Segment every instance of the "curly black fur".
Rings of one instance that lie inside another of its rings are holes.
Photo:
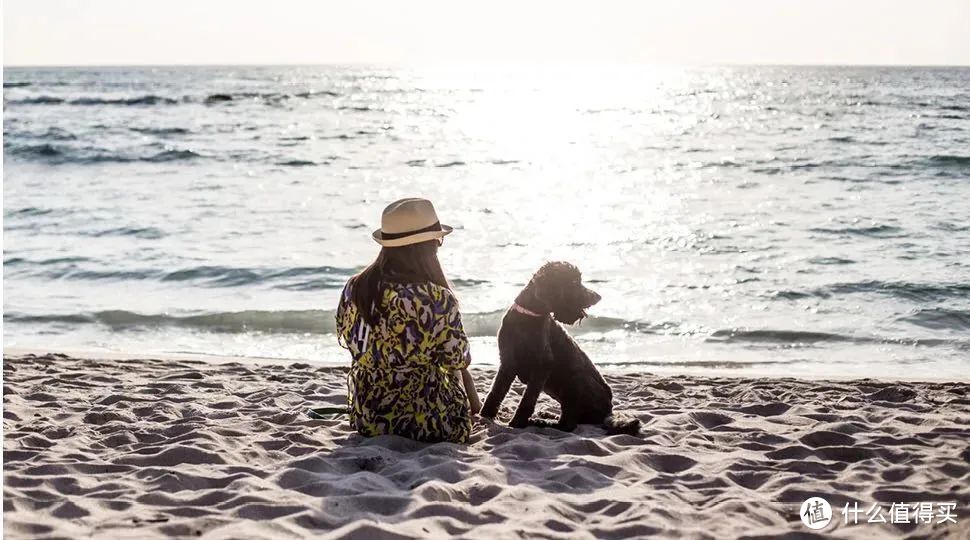
[[[586,309],[600,301],[600,296],[583,285],[580,271],[573,265],[566,262],[549,262],[540,268],[515,300],[516,304],[541,316],[536,317],[510,309],[504,317],[498,335],[500,367],[481,412],[482,416],[494,418],[513,381],[517,376],[527,387],[511,422],[511,427],[524,427],[530,424],[553,427],[570,432],[580,423],[601,424],[611,433],[638,433],[640,424],[636,418],[616,418],[612,411],[612,391],[588,357],[558,323],[573,324],[586,316]],[[542,390],[561,404],[561,414],[558,422],[550,423],[531,418],[539,395]]]

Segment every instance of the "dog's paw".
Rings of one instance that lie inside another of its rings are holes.
[[[513,428],[526,428],[529,424],[529,419],[527,418],[515,417],[509,422],[509,426]]]

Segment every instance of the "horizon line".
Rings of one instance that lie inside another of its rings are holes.
[[[401,62],[330,62],[314,63],[282,62],[280,63],[155,63],[115,64],[111,63],[57,64],[3,64],[2,69],[59,68],[160,68],[185,67],[385,67],[409,68],[432,67],[532,67],[536,68],[549,67],[853,67],[864,68],[868,67],[923,68],[970,68],[970,63],[961,64],[905,63],[852,63],[838,64],[821,62],[817,63],[792,63],[724,62],[720,63],[680,62],[604,62],[600,63],[584,62],[515,63],[511,62],[417,62],[413,63]]]

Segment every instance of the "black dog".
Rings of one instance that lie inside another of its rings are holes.
[[[498,335],[500,367],[481,412],[484,417],[494,418],[513,381],[517,376],[527,387],[509,426],[524,427],[530,424],[557,428],[564,431],[572,431],[579,423],[602,424],[609,433],[639,433],[640,422],[636,419],[619,419],[612,414],[612,392],[589,358],[558,323],[573,324],[586,316],[585,310],[600,301],[601,296],[583,286],[579,269],[567,262],[553,262],[543,265],[519,295],[503,319]],[[561,404],[561,414],[558,422],[553,424],[531,419],[539,395],[543,390]]]

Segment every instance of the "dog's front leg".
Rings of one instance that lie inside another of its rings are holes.
[[[527,427],[530,418],[534,411],[539,396],[543,389],[550,374],[549,370],[541,369],[537,369],[532,372],[529,382],[520,402],[517,411],[508,426],[515,428]]]
[[[516,376],[512,369],[504,364],[500,366],[491,388],[486,398],[485,404],[481,411],[481,416],[488,418],[494,418],[496,415],[502,402],[508,393],[511,385]]]

